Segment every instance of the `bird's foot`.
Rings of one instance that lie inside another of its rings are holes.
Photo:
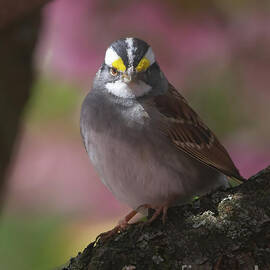
[[[125,219],[120,220],[117,226],[116,225],[113,229],[106,232],[102,233],[101,234],[97,236],[96,241],[99,240],[103,242],[107,240],[111,237],[117,233],[122,231],[126,229],[130,224],[128,223],[138,212],[141,208],[149,208],[150,206],[145,204],[140,206],[139,207],[127,214],[124,218]]]
[[[120,229],[119,225],[118,225],[113,228],[113,229],[106,232],[104,232],[98,235],[96,238],[95,242],[100,241],[100,242],[104,242],[114,235],[120,231]]]
[[[100,241],[104,242],[117,233],[123,231],[130,225],[129,222],[142,208],[150,208],[155,210],[154,214],[153,215],[150,219],[143,223],[141,224],[146,225],[150,225],[153,221],[157,219],[162,212],[162,220],[163,224],[165,224],[167,215],[168,206],[167,204],[159,207],[153,208],[151,205],[147,204],[143,204],[137,208],[126,215],[123,219],[119,221],[118,225],[113,228],[113,229],[103,233],[97,236],[96,241],[100,240]],[[135,223],[141,223],[141,221],[137,222]]]
[[[155,211],[151,218],[145,222],[147,223],[146,224],[150,225],[151,223],[157,219],[160,215],[162,212],[162,223],[165,224],[167,216],[168,207],[167,203],[166,205],[161,206],[154,209]]]

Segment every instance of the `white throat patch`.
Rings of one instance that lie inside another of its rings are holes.
[[[128,83],[128,84],[120,80],[117,81],[108,83],[105,85],[108,91],[109,92],[118,97],[125,98],[133,98],[142,96],[149,92],[152,88],[151,86],[142,81]]]

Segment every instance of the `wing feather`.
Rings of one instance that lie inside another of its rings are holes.
[[[225,174],[225,175],[234,177],[238,179],[243,179],[238,170],[234,164],[225,148],[221,144],[213,133],[202,121],[195,111],[189,106],[187,102],[177,90],[170,84],[166,94],[154,97],[155,106],[162,115],[162,123],[161,127],[163,132],[168,136],[177,149],[184,152],[194,158],[206,165],[218,170]]]

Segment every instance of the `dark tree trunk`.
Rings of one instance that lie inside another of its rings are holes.
[[[17,27],[19,27],[19,24],[23,24],[24,22],[24,17],[31,17],[30,13],[31,14],[38,14],[40,10],[43,5],[50,1],[51,0],[0,0],[0,30],[2,30],[10,27],[10,25],[17,23]]]
[[[41,5],[48,1],[34,0],[21,0],[17,1],[7,0],[1,0],[0,3],[0,89],[0,206],[3,199],[6,175],[13,148],[23,115],[23,110],[30,94],[30,90],[33,79],[33,70],[32,61],[34,48],[37,40],[40,26],[40,15]]]
[[[163,226],[159,219],[150,226],[143,227],[139,224],[132,225],[125,231],[116,235],[104,243],[98,242],[92,243],[81,253],[75,258],[71,259],[68,265],[61,270],[95,270],[99,269],[108,270],[117,269],[121,270],[176,269],[209,269],[219,270],[224,269],[263,270],[270,269],[270,166],[239,186],[225,191],[219,190],[211,194],[204,196],[190,205],[186,205],[169,209],[167,223]]]

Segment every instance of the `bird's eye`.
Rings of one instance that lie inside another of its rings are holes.
[[[111,69],[110,67],[110,74],[113,76],[117,76],[118,74],[118,73],[117,69],[112,67]]]

